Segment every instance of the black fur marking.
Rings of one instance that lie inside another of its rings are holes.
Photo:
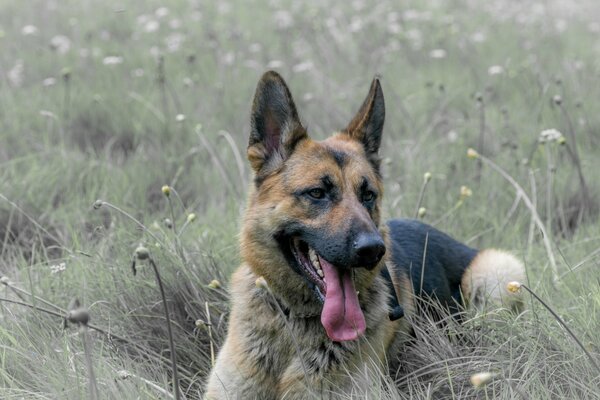
[[[348,154],[342,151],[334,149],[328,149],[329,154],[332,156],[336,163],[340,168],[343,168],[347,162]]]
[[[436,229],[419,221],[406,219],[388,220],[392,245],[392,260],[398,272],[410,277],[416,296],[423,298],[432,297],[436,299],[453,313],[458,311],[458,305],[462,305],[462,299],[460,295],[460,283],[464,271],[477,254],[478,250],[465,245]],[[393,295],[389,305],[392,312],[400,305],[395,296],[389,271],[385,268],[382,273]],[[425,244],[427,240],[427,249],[425,254]]]

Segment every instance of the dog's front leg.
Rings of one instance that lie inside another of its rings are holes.
[[[207,384],[206,391],[204,397],[205,400],[243,400],[250,399],[273,400],[277,399],[277,395],[275,391],[276,384],[273,377],[269,375],[259,368],[257,366],[250,357],[243,357],[249,354],[240,351],[236,345],[237,341],[232,336],[229,336],[220,352]]]

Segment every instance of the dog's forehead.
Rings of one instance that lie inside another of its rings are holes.
[[[321,141],[307,140],[300,144],[289,161],[287,170],[295,176],[305,179],[313,178],[318,179],[323,176],[328,175],[343,180],[347,179],[354,180],[362,180],[362,177],[369,177],[376,181],[377,177],[372,167],[366,158],[364,150],[361,144],[351,139],[347,139],[345,134],[338,134]]]

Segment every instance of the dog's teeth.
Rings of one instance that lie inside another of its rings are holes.
[[[309,248],[309,257],[311,261],[311,262],[315,263],[318,259],[316,252],[311,248]]]
[[[317,273],[322,279],[324,276],[324,274],[321,268],[319,268],[317,269]]]

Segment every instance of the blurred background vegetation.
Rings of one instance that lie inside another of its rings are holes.
[[[135,277],[130,268],[136,247],[146,246],[162,273],[172,314],[182,385],[188,398],[198,398],[211,361],[211,344],[217,349],[226,330],[228,274],[238,265],[237,234],[250,172],[245,160],[250,105],[256,81],[267,68],[277,70],[287,80],[310,135],[319,139],[345,126],[362,101],[374,74],[381,75],[387,110],[383,146],[386,214],[391,217],[415,215],[473,246],[509,248],[526,262],[530,286],[557,310],[598,360],[600,320],[600,226],[598,219],[600,184],[596,174],[600,167],[600,5],[593,1],[523,2],[504,0],[298,2],[270,0],[234,1],[0,1],[0,252],[1,298],[30,305],[0,303],[0,398],[88,398],[91,361],[102,398],[168,398],[170,373],[167,336],[159,293],[150,267],[139,261]],[[514,321],[501,315],[475,317],[475,326],[456,327],[473,342],[455,343],[445,336],[421,344],[432,353],[417,355],[393,377],[395,396],[501,398],[589,398],[598,397],[599,373],[548,313],[532,300],[527,315]],[[91,323],[105,331],[90,331],[90,347],[84,349],[82,333],[41,309],[64,315],[73,297],[89,309]],[[484,390],[470,387],[469,374],[491,370],[501,378]],[[515,180],[512,184],[490,166],[467,158],[467,148],[474,148]],[[531,201],[545,228],[551,247],[546,246],[524,197]],[[168,199],[160,190],[165,184],[174,190]],[[420,200],[425,173],[432,176]],[[517,194],[514,182],[525,190]]]

